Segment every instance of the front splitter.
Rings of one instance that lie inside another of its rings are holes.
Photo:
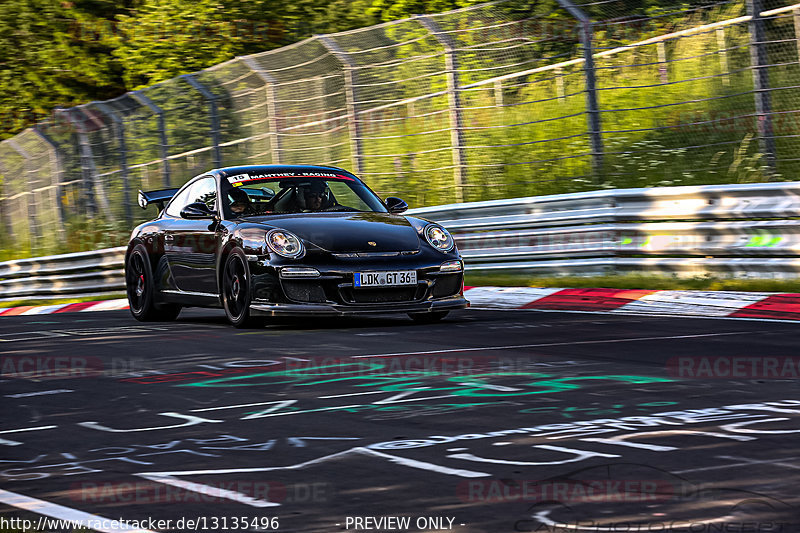
[[[463,309],[469,307],[469,303],[463,296],[454,298],[440,299],[430,301],[407,303],[393,303],[362,305],[310,304],[300,304],[257,302],[250,305],[251,313],[256,316],[348,316],[369,315],[393,313],[422,313]]]

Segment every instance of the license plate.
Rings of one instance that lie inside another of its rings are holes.
[[[356,272],[354,275],[354,287],[373,287],[390,286],[413,285],[417,284],[417,271],[382,271],[380,272]]]

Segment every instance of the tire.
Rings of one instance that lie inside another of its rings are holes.
[[[221,297],[227,318],[232,325],[237,328],[247,328],[260,327],[264,325],[263,318],[251,316],[250,306],[251,300],[251,277],[247,261],[244,252],[238,248],[234,248],[225,260],[221,280]]]
[[[130,253],[126,262],[125,270],[126,288],[130,312],[135,319],[142,322],[163,321],[175,321],[181,310],[181,306],[173,304],[166,304],[156,305],[154,301],[154,278],[148,254],[143,244],[137,244]]]
[[[429,324],[438,322],[445,318],[449,313],[449,311],[433,311],[435,312],[408,313],[408,315],[414,322],[422,324]]]

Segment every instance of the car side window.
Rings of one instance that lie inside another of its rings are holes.
[[[212,211],[216,211],[216,204],[217,194],[216,181],[214,178],[210,177],[199,180],[192,189],[190,196],[189,194],[190,203],[202,202]]]
[[[201,202],[205,203],[212,211],[215,210],[216,198],[217,194],[216,189],[216,183],[214,177],[208,177],[200,179],[178,193],[170,203],[166,210],[166,214],[170,216],[179,218],[181,210],[186,206],[192,203]]]

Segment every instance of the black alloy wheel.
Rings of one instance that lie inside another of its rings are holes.
[[[131,314],[136,319],[143,322],[152,321],[174,321],[182,310],[180,306],[173,304],[166,304],[156,305],[154,301],[154,280],[146,248],[141,244],[137,244],[129,254],[125,269],[126,289]]]
[[[238,328],[259,327],[263,325],[263,319],[251,316],[250,312],[251,294],[250,274],[245,255],[241,249],[235,248],[230,253],[226,260],[222,278],[222,295],[223,305],[228,319],[232,325]]]

